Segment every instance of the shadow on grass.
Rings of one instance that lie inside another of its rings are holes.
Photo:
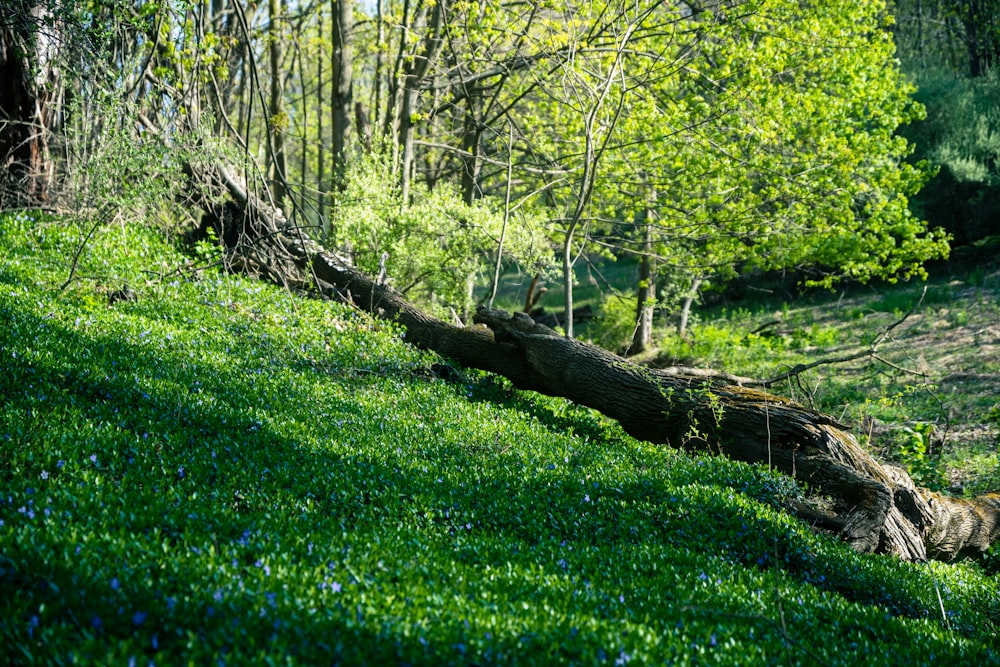
[[[582,661],[620,647],[572,642],[572,631],[585,619],[642,617],[662,631],[692,618],[691,606],[712,604],[733,618],[749,617],[762,634],[780,634],[761,614],[759,600],[741,600],[723,586],[743,565],[751,568],[752,587],[763,588],[773,573],[900,615],[925,618],[935,610],[927,603],[936,583],[930,573],[883,559],[864,559],[814,539],[808,541],[753,503],[736,503],[727,484],[701,482],[705,461],[688,460],[669,473],[654,468],[663,459],[635,453],[636,475],[615,483],[599,475],[599,444],[553,467],[519,458],[510,463],[455,444],[439,450],[461,470],[480,474],[425,472],[403,448],[407,432],[390,420],[377,426],[386,445],[377,451],[329,445],[331,441],[372,440],[376,423],[348,400],[328,398],[322,406],[301,406],[293,419],[307,419],[313,409],[327,429],[319,445],[284,436],[272,425],[273,412],[231,389],[248,385],[248,374],[237,359],[209,364],[105,336],[87,336],[54,321],[8,309],[9,325],[0,337],[3,361],[0,473],[12,497],[0,509],[17,538],[6,545],[0,583],[8,618],[1,633],[22,650],[32,650],[44,636],[57,650],[77,646],[97,653],[116,643],[147,655],[196,650],[208,655],[240,654],[248,637],[305,661],[334,658],[345,662],[465,663],[466,651],[482,662],[501,664],[518,655]],[[606,432],[590,416],[558,415],[516,395],[504,401],[509,409],[534,416],[553,432],[570,428],[600,443]],[[524,602],[523,628],[547,627],[552,636],[533,639],[530,631],[485,634],[462,624],[460,610],[513,613]],[[500,583],[479,582],[471,590],[483,599],[440,610],[438,624],[428,624],[426,615],[442,592],[419,582],[436,578],[446,597],[470,585],[462,580],[507,570]],[[59,519],[41,526],[14,508],[29,501],[50,504]],[[652,583],[652,591],[628,610],[618,600],[623,588]],[[586,601],[566,615],[538,621],[541,610],[564,607],[567,594]],[[304,368],[302,357],[284,351],[274,362],[289,368]],[[161,392],[147,392],[137,380],[162,379]],[[365,603],[365,596],[400,598],[399,603]],[[791,629],[806,638],[813,615]],[[64,455],[69,462],[56,473],[49,458]],[[42,471],[52,474],[51,490],[37,481]],[[721,582],[717,591],[705,589],[702,577]],[[334,583],[346,589],[340,597],[328,594]],[[85,458],[93,451],[100,461],[92,466]]]

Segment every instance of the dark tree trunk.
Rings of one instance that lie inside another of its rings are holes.
[[[270,169],[271,177],[271,195],[278,208],[282,207],[287,193],[287,155],[285,143],[286,139],[287,121],[283,107],[282,72],[283,50],[282,32],[279,21],[286,20],[287,4],[286,0],[269,0],[269,51],[270,74],[268,115],[270,136],[268,147],[271,160]]]
[[[55,60],[58,39],[56,22],[44,4],[33,0],[9,0],[0,4],[0,189],[0,204],[33,206],[43,203],[48,199],[54,176],[54,166],[49,147],[49,136],[58,102],[59,78]]]

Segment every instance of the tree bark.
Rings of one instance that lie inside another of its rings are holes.
[[[417,108],[421,85],[440,49],[443,39],[442,34],[448,0],[438,0],[433,6],[420,53],[414,55],[404,66],[402,100],[398,122],[402,155],[400,184],[402,201],[407,203],[409,199],[414,161],[414,139]],[[417,19],[414,25],[419,25],[423,19]]]
[[[57,25],[46,4],[32,0],[17,0],[0,5],[0,166],[0,201],[14,205],[37,205],[46,201],[54,179],[54,166],[49,147],[49,135],[57,105],[56,97],[59,89],[59,72],[55,62],[57,44],[60,38]]]
[[[640,268],[637,294],[636,317],[636,326],[628,353],[632,355],[644,352],[652,345],[652,339],[654,304],[656,294],[653,267],[652,210],[648,208],[645,212],[645,225],[643,247],[643,252],[640,258]]]
[[[282,99],[282,62],[283,56],[282,35],[279,20],[284,20],[287,8],[285,0],[269,0],[269,34],[270,92],[268,112],[270,139],[268,143],[270,156],[271,182],[271,195],[278,208],[283,207],[286,194],[287,156],[285,145],[285,133],[288,121],[284,111]]]
[[[332,25],[331,38],[333,49],[332,66],[332,119],[334,170],[335,178],[342,179],[347,153],[349,130],[351,126],[353,106],[353,60],[351,42],[351,32],[353,28],[353,0],[331,0]]]

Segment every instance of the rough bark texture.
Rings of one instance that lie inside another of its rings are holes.
[[[329,297],[334,295],[376,315],[405,325],[407,341],[463,364],[505,376],[519,388],[559,396],[593,408],[618,421],[633,437],[682,449],[704,451],[770,467],[804,481],[833,500],[833,505],[822,509],[801,504],[790,509],[824,529],[834,531],[859,551],[891,554],[907,560],[942,559],[983,552],[1000,534],[1000,495],[991,494],[968,500],[951,498],[916,487],[905,471],[880,464],[861,448],[847,426],[786,399],[732,383],[730,376],[699,370],[652,370],[632,363],[598,347],[562,336],[521,313],[484,309],[476,313],[474,326],[460,327],[438,320],[405,301],[401,295],[358,271],[342,259],[307,240],[282,231],[283,220],[267,209],[247,213],[261,202],[249,197],[222,171],[210,172],[246,210],[241,220],[264,224],[265,234],[220,234],[219,238],[237,238],[230,266],[290,286],[314,286]]]
[[[55,23],[44,4],[33,0],[17,0],[0,5],[0,202],[14,206],[37,206],[47,200],[55,173],[49,147],[49,132],[53,122],[53,97],[57,95],[59,74],[54,62],[57,34]]]

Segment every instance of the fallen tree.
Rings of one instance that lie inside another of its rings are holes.
[[[990,494],[962,500],[918,488],[905,471],[879,463],[860,446],[848,427],[826,416],[778,396],[737,384],[730,375],[691,369],[655,370],[639,366],[598,347],[565,337],[523,314],[482,308],[471,326],[457,326],[428,315],[387,286],[355,269],[350,263],[294,232],[279,212],[245,190],[223,170],[214,169],[197,175],[228,193],[235,207],[212,220],[223,243],[227,267],[291,287],[315,289],[328,297],[344,300],[375,315],[404,325],[407,341],[460,363],[507,377],[517,388],[563,397],[597,410],[619,422],[628,433],[639,439],[691,451],[704,451],[767,466],[805,482],[831,501],[821,505],[799,502],[789,509],[819,528],[840,534],[857,551],[891,554],[907,560],[950,559],[983,553],[1000,534],[1000,494]]]

